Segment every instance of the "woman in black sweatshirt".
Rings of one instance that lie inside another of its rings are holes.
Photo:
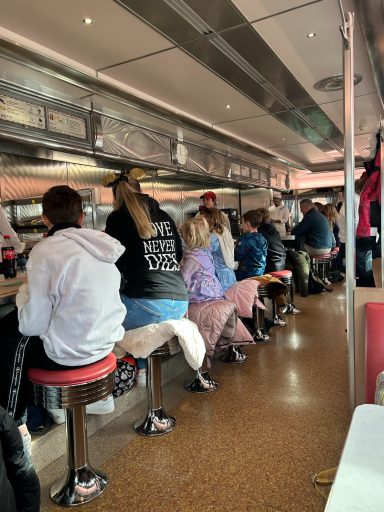
[[[119,173],[106,176],[104,186],[112,187],[114,198],[114,211],[108,216],[105,231],[127,248],[116,264],[122,274],[123,282],[121,297],[127,311],[123,326],[128,330],[171,319],[181,319],[186,313],[188,306],[187,290],[181,273],[179,263],[182,257],[182,244],[174,222],[168,214],[160,208],[158,202],[148,195],[141,193],[139,182],[124,170]]]

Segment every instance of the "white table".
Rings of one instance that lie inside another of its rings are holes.
[[[346,441],[343,450],[336,477],[324,512],[384,512],[384,407],[370,404],[364,404],[355,409]]]

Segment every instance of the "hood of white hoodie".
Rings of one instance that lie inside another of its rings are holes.
[[[125,250],[125,247],[117,240],[103,232],[86,228],[68,228],[66,229],[57,231],[53,236],[62,236],[74,240],[96,258],[103,261],[115,263]]]

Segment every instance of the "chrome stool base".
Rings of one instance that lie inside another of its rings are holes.
[[[197,393],[206,393],[215,391],[218,387],[218,383],[212,380],[207,372],[200,373],[199,369],[196,373],[194,378],[191,383],[185,385],[185,389],[190,392]]]
[[[232,344],[226,351],[224,355],[220,358],[221,361],[228,364],[241,364],[245,363],[248,358],[248,356],[247,356],[242,352],[240,347],[234,347]]]
[[[175,428],[176,424],[176,420],[173,416],[168,416],[166,412],[161,408],[157,409],[149,409],[144,419],[138,421],[134,424],[134,428],[137,433],[141,435],[150,437],[153,436],[158,436],[166,434],[170,432]]]
[[[51,487],[50,494],[51,499],[57,504],[63,506],[74,506],[83,504],[89,502],[99,496],[104,490],[107,484],[107,478],[106,474],[100,471],[96,471],[89,464],[77,469],[67,469],[67,474],[63,477],[55,482]]]

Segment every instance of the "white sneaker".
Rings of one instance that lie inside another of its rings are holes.
[[[108,397],[104,399],[88,405],[86,407],[86,413],[88,414],[92,414],[101,415],[110,413],[114,411],[115,409],[115,405],[114,400],[112,395],[109,395]]]
[[[135,378],[137,386],[140,387],[146,387],[147,383],[147,372],[145,368],[141,369],[139,369],[137,370]]]
[[[53,420],[55,424],[61,424],[65,423],[65,413],[64,409],[48,409],[48,411]]]

